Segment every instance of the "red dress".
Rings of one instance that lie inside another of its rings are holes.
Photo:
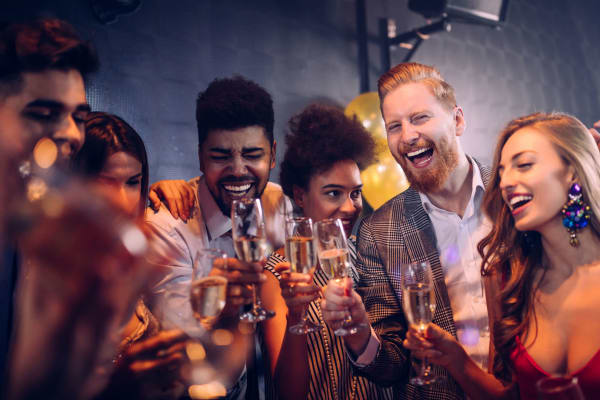
[[[536,388],[536,382],[541,379],[551,375],[542,369],[529,354],[517,336],[516,339],[516,347],[511,355],[511,360],[516,373],[517,382],[519,386],[520,396],[522,400],[530,399],[534,400],[537,399]],[[600,398],[600,349],[588,362],[588,363],[571,375],[577,377],[579,384],[586,399],[593,399]]]

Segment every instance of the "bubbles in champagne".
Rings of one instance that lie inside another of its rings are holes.
[[[435,310],[435,300],[431,286],[423,283],[408,284],[404,289],[403,296],[403,304],[405,313],[409,323],[416,325],[421,329],[425,329],[426,325],[432,321]]]
[[[267,248],[267,242],[265,238],[261,237],[250,237],[244,236],[234,240],[234,248],[237,255],[240,260],[247,262],[259,262],[265,259]]]
[[[224,277],[216,276],[209,276],[193,282],[191,290],[191,301],[192,309],[194,313],[194,317],[204,324],[210,324],[214,322],[225,306],[226,302],[226,293],[227,281]]]
[[[322,269],[329,279],[340,279],[346,277],[348,274],[348,253],[347,249],[334,248],[322,251],[319,256],[320,263]]]
[[[314,243],[311,237],[294,236],[286,239],[285,247],[286,257],[291,265],[290,272],[306,273],[310,273],[317,263]]]

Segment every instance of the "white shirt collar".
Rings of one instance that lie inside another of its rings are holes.
[[[479,209],[485,188],[479,167],[477,165],[471,157],[467,156],[467,158],[471,164],[473,169],[472,184],[472,189],[470,199],[464,214],[463,219],[473,215],[475,210]],[[430,213],[434,210],[447,213],[448,211],[439,208],[432,203],[426,194],[419,192],[422,203],[426,212]]]
[[[209,241],[218,238],[231,230],[231,221],[229,217],[224,215],[215,200],[208,188],[203,176],[199,180],[197,192],[197,198],[205,225],[209,236]]]

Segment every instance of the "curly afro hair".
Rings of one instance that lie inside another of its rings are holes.
[[[272,98],[266,90],[257,84],[240,76],[235,76],[231,78],[216,79],[212,81],[205,91],[199,94],[196,105],[196,115],[199,143],[201,147],[210,132],[214,130],[234,130],[256,125],[264,128],[265,134],[271,145],[273,144],[274,111]]]
[[[292,198],[294,185],[307,190],[311,176],[328,170],[339,161],[352,160],[356,162],[361,171],[375,161],[375,152],[376,146],[373,138],[355,118],[348,118],[339,108],[317,104],[311,104],[289,120],[289,132],[286,136],[286,150],[280,172],[280,182],[286,195]]]

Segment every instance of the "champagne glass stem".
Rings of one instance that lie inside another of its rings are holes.
[[[302,316],[301,318],[303,326],[308,324],[308,305],[304,305],[302,311]]]
[[[256,284],[253,284],[251,285],[252,289],[252,294],[253,304],[253,308],[257,308],[260,307],[260,299],[257,295]]]
[[[344,324],[346,325],[350,325],[352,322],[352,317],[349,310],[348,309],[346,315],[344,319]]]
[[[427,381],[430,379],[431,375],[431,366],[429,362],[427,357],[423,357],[420,364],[419,373],[419,379],[420,377],[423,381]],[[420,325],[419,330],[422,334],[425,334],[426,326],[422,325]]]

